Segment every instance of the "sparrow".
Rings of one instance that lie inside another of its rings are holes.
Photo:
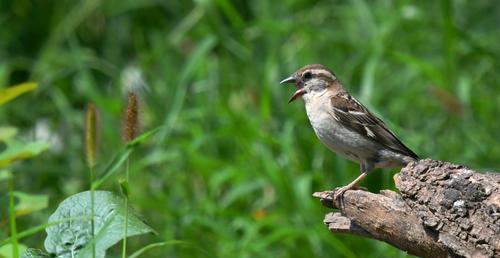
[[[385,168],[402,167],[410,162],[418,160],[418,156],[401,142],[387,127],[382,120],[373,114],[347,91],[331,70],[320,64],[312,64],[301,68],[291,75],[280,82],[280,84],[293,83],[297,89],[288,102],[290,103],[300,97],[304,100],[307,116],[316,135],[323,144],[332,151],[348,159],[360,164],[360,174],[357,178],[347,185],[336,189],[334,195],[335,200],[342,196],[345,191],[352,189],[375,168]]]

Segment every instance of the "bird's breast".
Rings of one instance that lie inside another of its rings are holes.
[[[312,127],[319,140],[331,150],[351,160],[358,162],[367,158],[372,155],[372,143],[354,131],[347,128],[338,122],[333,115],[332,111],[327,109],[332,108],[329,100],[323,106],[324,101],[311,101],[306,104],[306,112]]]

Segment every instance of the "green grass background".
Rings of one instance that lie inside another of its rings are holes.
[[[286,104],[293,88],[280,86],[278,82],[305,64],[322,63],[331,68],[351,92],[386,122],[406,144],[421,156],[461,163],[482,171],[500,170],[500,62],[500,6],[494,1],[362,1],[264,1],[200,0],[196,1],[74,0],[47,1],[5,0],[0,3],[0,88],[29,80],[40,82],[40,89],[0,108],[0,122],[18,127],[25,139],[41,136],[34,128],[46,125],[54,148],[40,157],[15,165],[16,189],[31,193],[42,193],[50,195],[50,209],[18,219],[20,230],[44,223],[60,201],[72,194],[87,189],[88,178],[83,149],[83,111],[87,102],[95,102],[101,112],[101,133],[98,172],[123,145],[120,130],[124,101],[123,88],[130,84],[130,74],[140,74],[148,86],[141,99],[141,122],[143,130],[165,125],[159,134],[133,154],[131,172],[131,203],[158,232],[159,236],[143,236],[130,239],[130,250],[136,250],[150,242],[182,239],[190,244],[162,247],[149,251],[146,257],[408,257],[404,253],[386,244],[351,236],[331,235],[321,222],[328,211],[310,196],[312,192],[347,184],[359,174],[358,166],[333,154],[319,143],[309,125],[301,101]],[[396,171],[378,170],[361,183],[373,191],[394,187],[392,176]],[[44,232],[21,241],[28,246],[43,248]],[[112,180],[103,188],[118,191],[117,180]],[[110,257],[118,257],[118,247],[111,251]],[[3,223],[0,230],[7,231],[9,226]]]

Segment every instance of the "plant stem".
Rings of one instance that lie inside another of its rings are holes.
[[[127,241],[128,227],[128,217],[129,213],[128,208],[128,201],[129,203],[128,193],[126,193],[125,196],[125,222],[123,236],[123,241],[122,258],[126,258]],[[130,157],[128,157],[126,163],[126,175],[125,182],[128,186],[129,178],[129,173],[130,161]]]
[[[91,244],[92,258],[96,258],[95,245],[95,228],[94,211],[95,207],[94,206],[94,189],[93,185],[94,179],[94,170],[93,166],[90,166],[90,203],[91,209],[90,213],[91,221]]]
[[[53,221],[49,223],[46,223],[33,227],[21,232],[18,232],[17,235],[16,239],[19,240],[23,238],[31,236],[41,231],[42,231],[48,227],[60,224],[61,223],[68,222],[76,220],[80,220],[85,221],[89,220],[89,216],[76,216],[74,217],[70,217],[59,220]],[[14,241],[12,236],[7,238],[0,240],[0,246],[7,245],[5,244],[12,243]]]
[[[12,174],[9,179],[9,217],[11,232],[12,255],[14,258],[18,258],[19,257],[18,248],[18,244],[17,233],[15,208],[14,191],[14,180]]]

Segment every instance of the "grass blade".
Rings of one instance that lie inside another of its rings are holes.
[[[186,241],[178,240],[172,240],[168,241],[160,242],[150,244],[145,246],[132,254],[133,255],[128,256],[128,258],[133,258],[142,257],[141,255],[147,251],[152,249],[154,248],[166,246],[181,245],[192,245],[192,244]]]
[[[38,87],[38,83],[32,82],[25,82],[27,83],[23,83],[4,89],[0,89],[0,105],[2,105],[17,97],[22,94],[37,88]]]
[[[110,163],[103,172],[103,176],[92,184],[92,187],[95,189],[99,188],[101,185],[113,175],[118,172],[118,170],[126,161],[135,148],[145,141],[147,139],[159,131],[161,127],[156,128],[151,130],[147,132],[140,135],[126,145]]]

